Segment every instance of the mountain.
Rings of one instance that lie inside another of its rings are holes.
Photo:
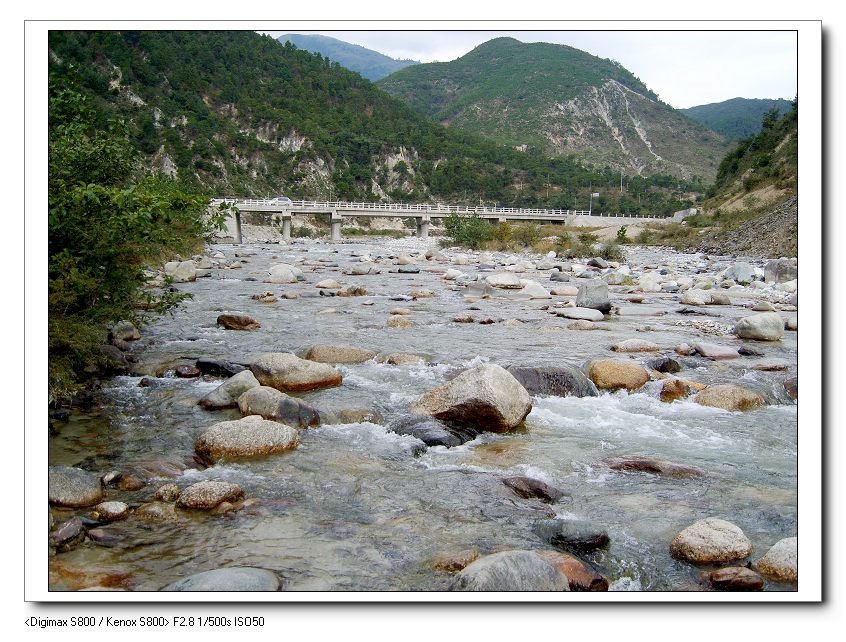
[[[333,38],[320,35],[286,34],[277,39],[284,44],[287,40],[301,49],[324,56],[348,69],[359,73],[364,77],[372,81],[378,80],[398,70],[408,66],[420,64],[417,60],[398,60],[373,50]]]
[[[599,58],[568,46],[544,43],[523,43],[511,38],[498,38],[482,44],[458,60],[417,65],[397,71],[377,83],[381,88],[409,104],[414,110],[454,129],[470,132],[525,150],[534,149],[550,155],[572,155],[593,165],[607,165],[631,175],[669,174],[687,179],[696,176],[709,181],[714,178],[719,161],[729,148],[724,138],[663,103],[638,78],[615,61]]]
[[[619,193],[619,173],[609,168],[586,168],[571,159],[523,152],[431,122],[354,72],[318,56],[253,32],[125,31],[51,31],[48,38],[50,84],[69,84],[85,95],[98,115],[98,126],[105,129],[114,118],[125,121],[148,169],[174,177],[195,191],[207,195],[268,196],[282,194],[295,198],[422,201],[435,200],[471,204],[482,201],[519,206],[584,208],[594,191],[601,194],[593,203],[595,209],[636,213],[668,213],[691,206],[694,195],[705,187],[664,175],[631,178],[624,193]]]
[[[781,116],[789,112],[792,104],[790,100],[780,99],[756,99],[734,98],[726,101],[697,106],[679,110],[698,122],[730,139],[738,139],[755,135],[761,130],[761,122],[764,115],[774,107]]]

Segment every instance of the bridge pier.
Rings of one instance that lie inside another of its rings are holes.
[[[424,215],[416,219],[417,225],[417,237],[427,239],[428,237],[430,223],[430,219],[429,215]]]
[[[331,225],[330,240],[333,241],[342,241],[341,231],[341,227],[343,218],[336,210],[331,212],[330,225]]]
[[[290,213],[284,212],[282,215],[282,234],[283,240],[288,241],[291,239],[292,218]]]
[[[234,244],[242,244],[242,234],[241,213],[236,208],[235,215],[235,239]]]

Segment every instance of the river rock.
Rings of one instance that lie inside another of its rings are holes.
[[[244,365],[227,361],[208,358],[200,358],[195,363],[196,367],[204,374],[208,375],[217,376],[231,377],[247,369]]]
[[[384,358],[384,362],[393,365],[421,365],[426,363],[426,360],[422,357],[418,355],[409,353],[391,353]]]
[[[620,389],[635,390],[646,384],[649,380],[649,372],[640,365],[632,361],[608,359],[599,359],[589,363],[587,369],[588,376],[598,388],[606,390],[616,390]]]
[[[318,426],[321,421],[319,411],[303,400],[289,396],[273,388],[266,386],[258,386],[247,391],[238,399],[238,406],[243,416],[258,415],[265,419],[279,421],[295,428],[304,428]]]
[[[257,358],[249,367],[261,385],[270,386],[282,391],[305,391],[340,385],[342,381],[342,374],[329,365],[302,359],[291,353],[265,353]]]
[[[123,341],[132,341],[139,340],[141,337],[140,331],[129,321],[125,320],[121,320],[114,325],[111,329],[111,331],[113,338]]]
[[[238,314],[222,314],[217,317],[217,324],[222,326],[227,329],[249,331],[259,329],[261,326],[259,322],[251,316]]]
[[[376,352],[350,346],[321,344],[313,346],[309,349],[305,356],[306,359],[319,363],[340,364],[358,364],[372,359],[376,356]]]
[[[174,508],[174,504],[158,501],[143,504],[136,508],[132,517],[145,521],[152,522],[175,522],[180,519]]]
[[[557,296],[577,296],[578,292],[578,288],[574,286],[558,286],[550,290],[550,294]]]
[[[711,292],[709,304],[712,305],[732,305],[731,301],[727,295],[723,293],[719,292]]]
[[[754,566],[759,572],[770,578],[784,582],[798,582],[798,539],[794,537],[782,539],[774,545],[769,550]]]
[[[641,291],[646,292],[661,292],[661,286],[662,276],[657,272],[646,272],[638,278],[638,284]]]
[[[608,591],[609,585],[608,580],[598,573],[585,562],[574,556],[563,552],[548,550],[541,550],[536,552],[546,559],[568,578],[569,591]]]
[[[107,501],[99,504],[95,506],[91,514],[92,518],[101,522],[111,522],[125,519],[129,513],[129,507],[125,503],[118,501]]]
[[[280,590],[281,584],[277,575],[269,570],[249,567],[231,567],[212,570],[192,575],[172,583],[163,588],[162,591],[175,592],[206,592],[217,591],[240,592],[275,592]]]
[[[759,591],[763,589],[764,581],[762,577],[756,572],[748,568],[735,566],[722,568],[714,571],[702,573],[701,579],[716,590],[729,591]]]
[[[315,288],[322,289],[339,289],[343,286],[339,282],[333,279],[325,279],[315,284]]]
[[[286,264],[273,265],[269,270],[269,277],[264,279],[264,283],[281,284],[288,284],[295,283],[298,281],[296,274],[290,265]]]
[[[778,313],[774,312],[766,312],[749,316],[742,319],[735,325],[734,331],[737,336],[741,338],[768,341],[775,341],[781,339],[784,333],[784,321]]]
[[[783,283],[798,279],[798,269],[796,264],[788,258],[782,258],[781,259],[771,260],[766,263],[764,270],[764,280],[768,283]]]
[[[564,308],[556,311],[556,315],[560,317],[579,320],[598,321],[602,321],[604,317],[603,313],[598,310],[590,308],[575,307],[571,308]]]
[[[675,558],[699,564],[732,562],[746,557],[752,553],[752,544],[740,528],[730,522],[717,518],[711,517],[700,520],[689,526],[676,535],[670,545],[671,555]]]
[[[661,401],[669,403],[673,401],[686,398],[690,393],[690,389],[686,382],[675,378],[667,379],[662,383],[662,388],[659,397]]]
[[[693,349],[702,356],[714,360],[722,360],[738,358],[740,356],[737,350],[728,346],[719,345],[705,342],[699,342],[694,344]]]
[[[338,411],[335,415],[338,423],[347,424],[369,423],[382,425],[384,422],[384,417],[376,410],[368,408],[349,408]]]
[[[96,505],[102,501],[103,493],[101,483],[98,475],[78,468],[63,466],[48,466],[48,493],[49,503],[54,506],[73,508],[78,508]]]
[[[512,550],[485,556],[473,562],[456,575],[455,579],[450,587],[450,591],[569,591],[568,578],[542,556],[533,551]]]
[[[760,394],[735,384],[719,384],[708,386],[702,390],[694,397],[694,401],[700,405],[724,409],[730,411],[743,411],[761,407],[764,403],[764,399]]]
[[[173,282],[180,283],[196,281],[196,267],[193,261],[184,261],[180,262],[174,261],[165,264],[165,274],[171,277]]]
[[[475,549],[447,553],[442,553],[438,555],[431,561],[431,565],[434,570],[451,573],[455,573],[460,571],[480,557],[479,552]]]
[[[647,367],[658,372],[665,373],[676,373],[681,370],[681,366],[678,361],[668,356],[663,356],[651,360],[646,363]]]
[[[596,391],[594,387],[581,369],[575,366],[562,366],[557,367],[551,366],[508,366],[506,370],[532,395],[551,395],[563,397],[572,396],[577,397],[596,396]]]
[[[633,338],[618,343],[612,346],[610,350],[617,352],[624,352],[628,353],[637,352],[652,352],[659,351],[661,348],[657,344],[640,339]]]
[[[232,408],[238,406],[238,398],[247,391],[261,385],[250,370],[244,370],[231,377],[200,400],[198,404],[207,409],[217,409]]]
[[[556,502],[565,495],[563,492],[539,480],[523,476],[513,476],[502,479],[503,483],[510,488],[518,495],[526,499],[537,499],[549,503]]]
[[[707,290],[693,289],[689,289],[683,293],[680,299],[680,303],[688,305],[694,305],[701,306],[710,304],[712,300],[711,294]]]
[[[535,281],[528,280],[524,282],[524,287],[519,291],[518,295],[532,299],[549,299],[553,297],[541,284]]]
[[[238,485],[233,483],[221,481],[206,480],[190,485],[181,492],[176,505],[182,508],[210,510],[225,501],[236,501],[244,497],[244,490]]]
[[[755,281],[755,272],[753,267],[749,264],[745,262],[738,262],[725,271],[725,278],[730,279],[741,285],[747,285]]]
[[[638,456],[619,456],[606,460],[611,470],[644,472],[672,478],[690,478],[704,476],[704,471],[695,467],[678,464],[650,457]]]
[[[266,420],[255,414],[238,420],[220,422],[212,425],[200,436],[195,445],[198,455],[205,461],[214,462],[222,458],[240,458],[261,456],[283,452],[296,447],[299,443],[297,430],[291,426],[273,421]]]
[[[392,315],[388,320],[386,324],[388,328],[401,329],[411,329],[414,325],[412,321],[402,316]]]
[[[411,436],[417,438],[427,446],[443,446],[448,448],[458,446],[477,437],[479,432],[472,428],[452,425],[425,415],[407,415],[393,422],[388,426],[388,430],[397,434]]]
[[[64,552],[73,548],[84,541],[86,534],[82,521],[78,516],[75,516],[60,524],[50,533],[49,544],[56,548],[57,552]]]
[[[201,371],[195,366],[182,364],[177,366],[174,371],[176,376],[180,378],[195,378],[201,376]]]
[[[606,530],[588,521],[555,518],[536,521],[533,527],[533,532],[544,542],[567,550],[578,551],[588,551],[607,546],[610,540]]]
[[[578,320],[566,325],[567,329],[572,330],[580,331],[599,330],[603,329],[602,326],[598,325],[594,322],[586,320]]]
[[[434,416],[439,419],[471,425],[481,430],[505,432],[521,424],[532,408],[531,396],[517,379],[500,366],[493,364],[486,364],[463,372],[452,380],[420,397],[411,407],[413,412]]]
[[[577,308],[586,308],[598,310],[604,314],[609,312],[611,307],[608,291],[608,284],[601,279],[592,279],[579,286],[578,292],[576,298],[576,304]]]
[[[157,490],[154,496],[156,500],[167,502],[174,502],[177,500],[180,493],[180,489],[176,484],[170,483],[162,486]]]
[[[490,287],[505,289],[522,289],[523,286],[519,278],[514,273],[508,272],[489,275],[485,280]]]

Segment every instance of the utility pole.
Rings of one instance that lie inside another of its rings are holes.
[[[620,184],[620,192],[622,195],[623,191],[623,173],[621,169]]]

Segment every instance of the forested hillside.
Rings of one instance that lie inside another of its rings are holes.
[[[289,41],[299,48],[314,53],[318,53],[350,70],[358,73],[371,81],[375,81],[405,67],[421,63],[413,60],[397,60],[374,50],[326,36],[313,34],[286,34],[277,38],[283,44]]]
[[[761,129],[762,119],[766,113],[774,108],[782,115],[790,111],[792,106],[791,101],[782,99],[756,99],[735,98],[722,102],[696,106],[679,110],[695,120],[732,140],[756,135]]]
[[[713,179],[718,162],[729,148],[722,137],[658,100],[654,92],[618,62],[597,57],[569,46],[545,43],[523,43],[511,38],[498,38],[482,44],[459,59],[450,62],[422,64],[400,70],[378,82],[379,86],[407,103],[417,111],[454,129],[478,134],[497,142],[550,155],[572,156],[597,166],[610,166],[629,175],[671,174],[687,180],[695,176],[707,182]]]
[[[50,70],[52,77],[74,81],[90,100],[101,122],[116,117],[125,119],[147,165],[165,174],[177,176],[200,193],[264,196],[284,193],[294,197],[344,198],[348,199],[441,200],[575,208],[586,207],[591,190],[601,193],[594,209],[665,214],[689,205],[691,195],[704,186],[662,174],[629,179],[624,194],[619,192],[619,173],[613,169],[588,169],[564,155],[551,159],[539,153],[525,153],[431,122],[361,77],[324,58],[251,32],[54,32],[50,34]]]

